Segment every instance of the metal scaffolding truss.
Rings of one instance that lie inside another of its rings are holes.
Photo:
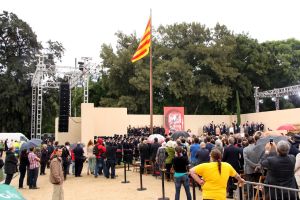
[[[87,57],[80,58],[84,61],[83,69],[81,70],[75,68],[64,66],[59,66],[47,64],[46,65],[45,61],[49,55],[39,55],[38,58],[38,62],[36,70],[32,77],[32,83],[31,81],[32,91],[32,102],[31,125],[31,138],[41,139],[42,127],[42,117],[43,95],[43,90],[51,88],[58,89],[60,85],[60,82],[54,81],[58,78],[54,77],[58,74],[63,75],[61,76],[66,77],[70,85],[70,90],[80,83],[83,83],[84,87],[84,103],[88,103],[88,83],[91,72],[94,76],[95,75],[99,74],[98,65],[90,63],[91,58]],[[70,111],[69,115],[71,116],[71,90],[70,92],[70,100],[69,98],[70,106]],[[68,69],[67,72],[58,72],[59,69]]]
[[[36,87],[32,87],[32,105],[31,120],[31,138],[34,138],[35,137],[34,132],[35,134],[35,123],[36,107]]]
[[[280,88],[276,88],[272,90],[270,90],[259,92],[259,87],[254,87],[255,91],[254,93],[255,103],[255,108],[256,112],[259,112],[259,107],[260,99],[267,98],[272,98],[272,99],[275,103],[276,110],[279,110],[279,99],[280,97],[296,95],[300,94],[300,85],[296,85],[287,87]]]

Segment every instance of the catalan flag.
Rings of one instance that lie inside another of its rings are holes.
[[[151,17],[150,17],[146,28],[143,36],[137,49],[135,53],[131,59],[132,62],[134,62],[141,59],[146,56],[149,52],[149,50],[151,43]]]

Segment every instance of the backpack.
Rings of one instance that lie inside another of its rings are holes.
[[[97,145],[96,144],[93,148],[93,154],[97,156],[99,155],[99,150]]]
[[[183,156],[187,156],[187,150],[188,152],[187,147],[187,146],[183,144],[182,147],[183,151],[182,152]]]

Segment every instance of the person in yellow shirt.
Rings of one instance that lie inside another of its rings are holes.
[[[216,200],[226,200],[226,193],[227,181],[230,176],[236,178],[240,184],[244,184],[245,180],[240,177],[240,176],[234,169],[231,165],[225,162],[221,162],[222,159],[221,152],[216,148],[212,150],[210,155],[211,159],[211,163],[204,163],[196,166],[190,169],[190,175],[198,184],[202,185],[203,199]],[[202,178],[198,177],[201,176]]]

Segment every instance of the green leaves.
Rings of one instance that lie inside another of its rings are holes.
[[[30,132],[31,108],[31,97],[32,91],[30,79],[30,75],[35,71],[37,61],[35,55],[44,47],[37,41],[37,37],[36,35],[28,24],[20,19],[15,14],[6,12],[4,11],[0,16],[0,103],[0,115],[5,117],[0,117],[0,131],[6,131],[11,132],[15,131],[27,134]],[[43,132],[54,132],[54,120],[57,115],[58,107],[58,91],[48,90],[50,91],[44,91],[43,106]],[[47,45],[46,51],[53,54],[52,58],[47,60],[47,64],[54,64],[56,59],[60,60],[63,56],[64,50],[62,43],[49,40],[46,45]]]
[[[216,26],[210,29],[199,23],[178,23],[170,25],[159,26],[157,30],[153,30],[153,67],[154,109],[155,113],[162,113],[163,106],[185,106],[188,114],[215,114],[236,113],[236,100],[232,92],[237,91],[243,104],[241,109],[245,112],[254,112],[253,87],[258,85],[263,89],[272,89],[273,87],[290,85],[299,79],[300,46],[299,41],[293,40],[270,42],[260,44],[255,40],[244,34],[234,34],[224,25],[216,24]],[[102,66],[107,69],[106,73],[108,81],[102,82],[108,91],[101,101],[101,105],[124,106],[129,107],[129,113],[149,113],[149,56],[133,64],[129,61],[139,42],[135,34],[126,35],[118,31],[116,52],[111,46],[103,44],[100,56],[102,60]]]
[[[30,73],[34,72],[34,54],[39,51],[40,46],[36,39],[37,37],[28,24],[20,19],[13,13],[4,12],[0,16],[0,103],[0,115],[4,117],[0,117],[0,127],[1,131],[10,131],[29,132],[30,128],[31,104],[31,90],[29,78],[28,79]]]

